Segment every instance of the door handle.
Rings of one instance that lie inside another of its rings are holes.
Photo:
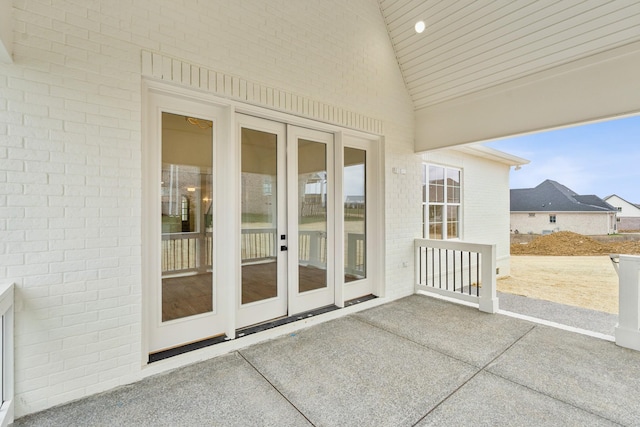
[[[288,250],[287,246],[283,245],[280,247],[281,252],[282,251],[286,251]]]

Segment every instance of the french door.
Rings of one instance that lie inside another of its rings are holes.
[[[235,107],[152,88],[147,93],[143,153],[143,254],[143,289],[146,344],[149,354],[217,337],[234,337],[238,329],[331,305],[341,306],[348,300],[375,293],[374,281],[382,264],[375,242],[381,240],[374,232],[384,227],[377,217],[376,191],[380,188],[370,179],[380,175],[375,158],[377,142],[338,133],[326,132],[234,112]]]
[[[220,238],[212,231],[219,227],[220,193],[218,143],[225,133],[225,109],[210,104],[151,92],[149,96],[148,141],[144,151],[144,164],[145,178],[143,212],[143,235],[146,250],[143,255],[143,277],[148,286],[148,312],[149,353],[225,334],[224,309],[225,292],[219,285],[220,259],[216,242]]]
[[[334,225],[333,134],[289,125],[245,115],[237,115],[240,156],[241,185],[240,276],[237,298],[237,324],[239,328],[333,304],[335,300],[334,270]]]

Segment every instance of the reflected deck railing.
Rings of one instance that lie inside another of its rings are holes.
[[[171,233],[163,234],[162,239],[161,263],[163,275],[185,274],[212,268],[212,234],[208,232],[204,234],[196,232],[187,232],[183,233]],[[241,255],[243,262],[254,262],[276,257],[279,243],[275,228],[248,228],[241,231]],[[322,268],[326,267],[327,241],[327,235],[324,231],[300,230],[298,244],[298,259],[301,264]],[[350,274],[357,275],[364,275],[366,258],[365,247],[365,235],[360,233],[347,233],[347,249],[345,270]]]
[[[415,290],[433,293],[478,305],[479,309],[485,312],[494,313],[498,311],[498,300],[496,294],[496,262],[495,245],[481,244],[458,241],[451,241],[424,239],[416,239],[414,243],[415,252],[416,280]]]

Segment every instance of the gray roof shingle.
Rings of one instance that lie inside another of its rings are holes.
[[[552,180],[546,180],[534,188],[520,189],[510,189],[511,207],[510,211],[515,212],[521,211],[534,212],[602,212],[616,211],[618,210],[595,195],[579,195],[572,190],[561,184]]]

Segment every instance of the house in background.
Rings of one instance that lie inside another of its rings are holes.
[[[546,180],[534,188],[522,189],[514,189],[510,190],[511,230],[514,233],[545,234],[557,231],[569,231],[585,235],[601,235],[612,234],[616,232],[616,217],[617,209],[595,195],[579,195],[567,187],[552,180]]]
[[[605,201],[617,209],[617,225],[618,231],[636,231],[640,230],[640,204],[636,204],[629,202],[621,197],[614,194],[604,198]]]
[[[506,200],[473,171],[482,158],[450,161],[433,152],[426,159],[440,175],[453,168],[454,180],[434,179],[461,192],[462,223],[425,218],[421,181],[425,168],[424,152],[640,112],[640,39],[638,2],[514,2],[377,0],[271,1],[179,2],[168,0],[94,0],[0,0],[0,281],[15,284],[15,340],[4,351],[15,356],[15,371],[3,370],[2,379],[14,386],[15,413],[18,417],[237,349],[282,333],[278,327],[240,338],[245,326],[330,305],[337,309],[304,321],[306,325],[346,313],[345,302],[359,296],[376,296],[352,307],[359,310],[416,293],[416,241],[426,220],[436,235],[493,242],[502,240],[509,229],[483,234],[482,225],[506,223],[504,209],[480,211],[475,193],[506,207]],[[211,339],[222,343],[160,358],[162,352]],[[299,287],[301,271],[323,275],[314,289]],[[271,285],[249,296],[250,280],[263,272]],[[365,195],[362,204],[344,207],[345,197]],[[179,296],[187,278],[194,279],[192,294]],[[421,35],[412,29],[419,19],[428,24]]]
[[[528,164],[528,160],[478,144],[463,146],[431,151],[422,155],[423,162],[423,234],[425,238],[436,239],[455,239],[471,242],[490,242],[496,244],[496,265],[499,272],[498,276],[510,275],[510,241],[508,233],[503,232],[509,228],[509,176],[510,168]]]

